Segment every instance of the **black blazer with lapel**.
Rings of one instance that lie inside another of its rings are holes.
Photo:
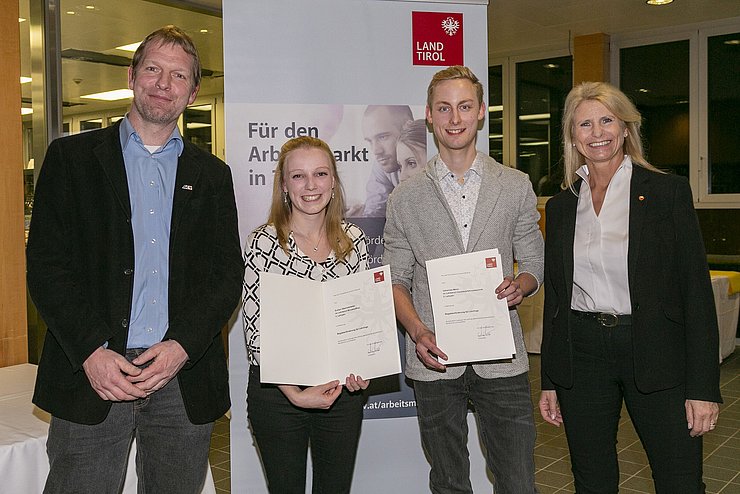
[[[685,384],[686,398],[720,402],[717,321],[705,252],[688,182],[684,177],[657,173],[634,164],[630,188],[628,275],[633,323],[631,327],[636,385],[644,394]],[[564,190],[549,200],[546,207],[545,286],[545,305],[543,321],[542,368],[542,389],[554,389],[554,384],[568,389],[573,383],[570,337],[572,319],[570,313],[574,266],[573,247],[578,197],[569,190]],[[578,192],[581,181],[575,184]]]
[[[131,209],[118,124],[101,130],[58,139],[49,146],[37,185],[27,250],[27,276],[30,293],[49,329],[43,347],[33,402],[58,417],[79,423],[94,424],[104,419],[111,405],[93,391],[81,366],[93,351],[107,342],[109,349],[125,354],[133,292],[134,252]],[[177,376],[189,418],[195,423],[209,422],[221,416],[229,408],[228,375],[220,332],[236,306],[240,297],[243,269],[232,180],[229,168],[215,157],[186,142],[177,168],[170,235],[169,328],[164,338],[179,341],[190,358]]]

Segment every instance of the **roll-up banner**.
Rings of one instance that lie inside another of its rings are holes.
[[[432,1],[392,0],[223,0],[226,134],[226,157],[233,174],[242,246],[251,231],[266,220],[272,193],[273,173],[282,143],[295,136],[310,135],[325,140],[333,150],[344,190],[348,220],[360,226],[368,236],[371,266],[382,264],[385,200],[396,185],[424,167],[400,166],[395,146],[398,130],[407,121],[423,120],[427,86],[434,73],[447,66],[461,64],[471,67],[487,89],[487,0]],[[428,493],[428,465],[420,443],[413,391],[402,375],[373,380],[367,392],[365,415],[352,488],[353,493],[389,492]],[[248,369],[242,319],[239,314],[231,329],[229,339],[231,410],[231,488],[234,493],[267,493],[267,489],[256,446],[248,427],[245,405]],[[490,490],[473,415],[468,416],[473,490]],[[426,159],[435,155],[436,149],[432,134],[427,132]],[[487,153],[487,119],[478,141],[478,148]],[[399,330],[398,338],[404,367],[404,336]],[[307,491],[311,490],[309,457]]]

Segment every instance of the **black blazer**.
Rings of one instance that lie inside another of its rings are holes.
[[[109,349],[125,354],[133,292],[134,250],[130,200],[119,134],[119,124],[104,129],[58,139],[49,146],[37,184],[27,250],[27,280],[31,295],[49,329],[47,333],[39,366],[33,402],[55,416],[78,423],[93,424],[101,422],[108,413],[110,402],[100,399],[90,385],[81,365],[91,353],[107,341]],[[170,235],[169,328],[164,338],[179,341],[190,358],[177,376],[189,418],[194,423],[210,423],[229,409],[228,376],[223,345],[220,333],[238,303],[241,292],[243,269],[232,180],[229,168],[217,158],[186,142],[177,168]]]
[[[630,188],[628,275],[632,312],[632,336],[636,385],[644,393],[685,385],[687,399],[721,402],[719,376],[718,326],[705,252],[688,182],[684,177],[657,173],[634,164]],[[554,389],[554,384],[568,389],[573,383],[570,337],[571,326],[570,307],[573,282],[573,248],[578,197],[569,190],[564,190],[549,200],[546,206],[545,291],[542,355],[542,389]]]

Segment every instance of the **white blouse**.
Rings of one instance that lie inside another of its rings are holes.
[[[629,156],[625,157],[609,183],[601,210],[598,217],[594,211],[588,177],[588,165],[583,165],[576,173],[583,178],[579,192],[574,240],[574,267],[571,309],[588,312],[605,312],[619,314],[631,314],[631,303],[629,291],[627,261],[629,237],[629,220],[630,186],[633,165]]]

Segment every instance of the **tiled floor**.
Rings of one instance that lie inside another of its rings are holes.
[[[230,479],[230,441],[229,420],[225,417],[216,421],[212,435],[209,459],[216,488],[217,494],[227,494],[231,492]]]
[[[721,387],[724,403],[721,408],[717,429],[704,437],[704,481],[707,487],[707,493],[740,494],[740,351],[737,351],[721,364]],[[540,359],[538,355],[530,355],[530,377],[538,436],[535,450],[536,480],[540,494],[567,493],[574,492],[568,452],[564,431],[545,423],[541,418],[536,406],[539,396],[539,371]],[[625,409],[623,409],[618,436],[618,452],[620,468],[620,494],[654,493],[651,477],[651,471],[644,452]]]
[[[707,486],[707,493],[740,494],[740,349],[721,364],[721,386],[724,403],[721,408],[720,417],[716,430],[704,438],[704,480]],[[574,493],[566,440],[563,431],[547,424],[541,419],[536,407],[539,394],[539,382],[540,360],[539,355],[530,355],[532,392],[533,407],[538,433],[537,444],[535,449],[536,479],[540,494]],[[644,452],[625,410],[618,438],[621,483],[620,494],[654,493],[650,469]],[[224,418],[216,422],[212,438],[210,458],[217,494],[230,494],[229,433],[228,419]]]

